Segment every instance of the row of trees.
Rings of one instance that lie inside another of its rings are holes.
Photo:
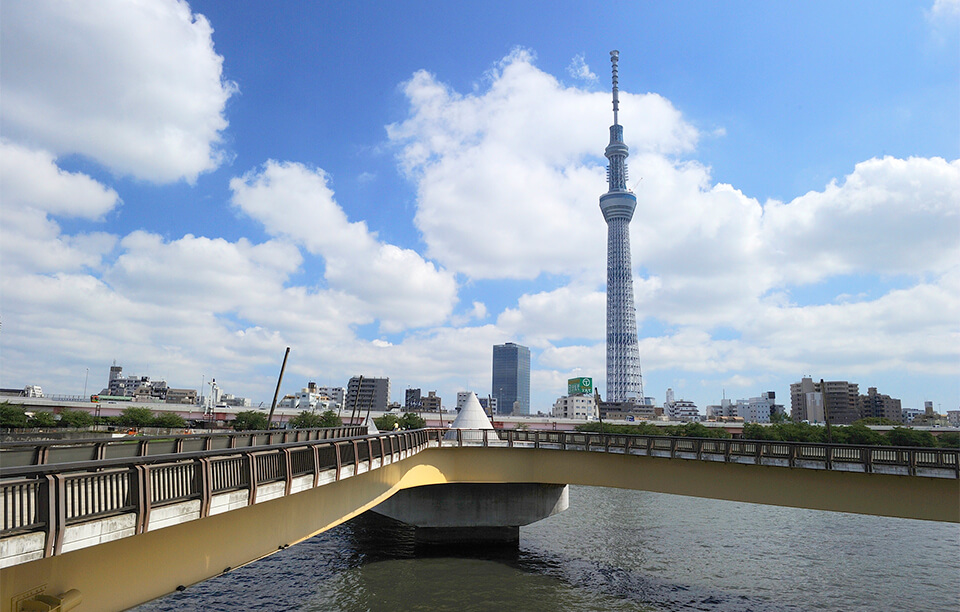
[[[386,414],[378,418],[374,419],[374,423],[380,431],[389,431],[394,429],[395,423],[399,429],[420,429],[426,426],[425,420],[413,412],[407,412],[399,417],[393,414]]]
[[[339,427],[343,425],[342,419],[332,409],[319,413],[304,411],[289,421],[291,426],[298,429],[325,427]],[[374,423],[379,430],[386,431],[393,430],[395,423],[401,429],[417,429],[425,427],[425,420],[414,413],[405,413],[399,417],[390,413],[374,419]],[[260,411],[243,411],[238,413],[232,423],[233,428],[238,431],[263,430],[269,429],[269,425],[266,414]]]
[[[319,414],[305,410],[289,421],[293,428],[301,429],[324,427],[337,427],[342,426],[342,421],[332,409]],[[238,431],[265,430],[269,428],[268,415],[260,411],[240,411],[231,423],[234,429]]]
[[[87,411],[65,409],[56,416],[53,412],[39,411],[28,417],[23,405],[0,401],[0,428],[25,428],[29,427],[46,428],[62,427],[71,428],[85,428],[95,424],[96,418]],[[126,408],[117,416],[99,418],[99,424],[136,428],[153,427],[174,429],[187,427],[187,422],[182,416],[169,412],[155,413],[148,408],[131,406]],[[343,425],[341,418],[332,409],[321,413],[304,411],[289,421],[291,426],[299,429],[325,427],[338,427]],[[236,431],[265,430],[269,429],[268,415],[261,411],[251,410],[239,412],[230,424]],[[399,417],[389,414],[374,420],[378,428],[385,431],[392,430],[395,423],[402,429],[416,429],[425,427],[425,420],[414,413],[406,413]]]
[[[767,425],[748,423],[743,426],[743,439],[759,440],[868,445],[885,445],[919,447],[960,447],[960,433],[946,432],[934,437],[930,432],[901,427],[885,432],[875,431],[867,427],[868,424],[887,424],[865,419],[846,426],[831,426],[828,436],[827,427],[789,421],[783,421]],[[693,423],[660,427],[647,422],[632,424],[616,424],[592,422],[576,426],[576,431],[587,432],[656,436],[670,436],[712,438],[731,438],[730,434],[720,428],[709,428],[700,423]]]
[[[934,437],[930,432],[903,427],[897,427],[885,432],[875,431],[866,426],[872,422],[856,421],[848,426],[831,426],[828,433],[827,427],[793,422],[772,424],[768,426],[751,423],[744,425],[743,438],[761,440],[808,442],[863,445],[885,445],[919,447],[946,447],[953,448],[960,447],[960,434],[953,432],[946,432]]]
[[[642,422],[634,424],[618,424],[591,422],[576,426],[576,430],[582,432],[654,436],[695,437],[702,438],[732,438],[731,434],[721,428],[709,428],[700,423],[693,422],[680,425],[673,425],[660,427],[647,422]]]
[[[62,427],[67,428],[83,428],[93,426],[97,420],[88,411],[66,409],[57,414],[47,411],[39,411],[27,416],[24,406],[3,401],[0,405],[0,428],[25,428],[29,427],[46,428]],[[184,428],[187,424],[183,418],[176,414],[167,412],[155,414],[149,408],[135,407],[127,407],[120,415],[112,417],[100,417],[99,424],[132,427]]]

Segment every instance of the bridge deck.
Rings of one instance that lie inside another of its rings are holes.
[[[759,503],[960,522],[960,488],[956,450],[852,447],[730,440],[649,437],[551,432],[498,432],[507,439],[497,441],[482,432],[457,432],[455,440],[443,440],[446,430],[423,430],[334,440],[298,441],[272,445],[0,469],[0,539],[0,590],[11,594],[24,593],[43,583],[51,590],[77,588],[85,593],[118,588],[117,572],[128,573],[125,567],[155,567],[167,554],[171,567],[166,576],[146,579],[127,576],[138,587],[130,593],[116,595],[103,609],[132,605],[256,558],[331,527],[378,504],[400,489],[453,482],[533,482],[609,486]],[[184,559],[184,550],[199,550],[197,561]],[[109,580],[88,577],[97,566]]]

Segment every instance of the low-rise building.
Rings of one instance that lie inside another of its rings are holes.
[[[499,413],[498,409],[497,398],[490,396],[485,397],[478,397],[478,400],[481,406],[484,410],[486,414],[491,415],[495,415]]]
[[[421,409],[425,412],[440,412],[442,408],[442,401],[441,397],[437,396],[435,391],[430,391],[427,396],[421,398]]]
[[[558,418],[584,420],[590,420],[598,417],[598,408],[594,396],[590,395],[576,394],[561,397],[556,400],[552,410],[552,416]]]
[[[165,403],[170,404],[185,404],[194,405],[198,404],[198,394],[196,389],[188,389],[168,388],[166,394]]]
[[[670,420],[681,421],[700,421],[700,416],[699,411],[696,405],[692,401],[682,400],[676,400],[664,406],[664,412]]]
[[[323,412],[331,409],[331,403],[330,398],[321,392],[319,387],[313,382],[309,382],[307,387],[301,389],[297,397],[296,408],[301,411],[319,412]]]
[[[217,405],[233,407],[251,407],[252,401],[248,398],[237,396],[225,393],[220,396],[219,404]]]
[[[901,411],[901,422],[905,424],[912,424],[916,418],[924,414],[924,411],[918,409],[910,408],[903,408]]]

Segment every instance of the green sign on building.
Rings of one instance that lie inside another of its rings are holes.
[[[568,395],[588,395],[593,393],[593,387],[592,378],[588,377],[580,377],[576,378],[568,379]]]

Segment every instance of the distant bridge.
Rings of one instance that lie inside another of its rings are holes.
[[[80,609],[103,610],[129,607],[226,571],[328,529],[378,505],[397,493],[430,485],[535,483],[605,486],[757,503],[960,523],[960,464],[957,450],[594,434],[547,431],[496,431],[463,431],[432,429],[362,436],[358,427],[335,430],[319,430],[5,444],[0,453],[0,612],[15,611],[41,596],[50,601],[83,599]]]

